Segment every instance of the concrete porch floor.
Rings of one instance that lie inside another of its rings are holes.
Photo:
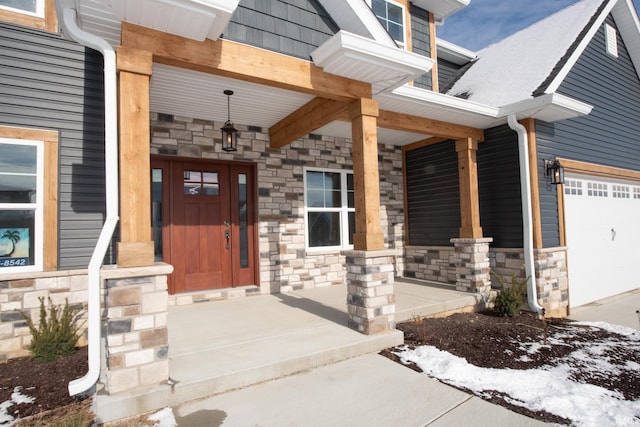
[[[347,327],[346,285],[298,291],[284,294],[262,295],[182,306],[170,307],[168,316],[170,377],[174,384],[157,386],[140,393],[124,393],[112,396],[97,394],[95,402],[99,422],[106,422],[194,400],[278,378],[365,354],[373,353],[402,343],[403,337],[401,331],[369,336],[361,334]],[[478,296],[408,279],[397,279],[395,283],[397,322],[423,316],[433,316],[459,310],[467,310],[479,303]]]

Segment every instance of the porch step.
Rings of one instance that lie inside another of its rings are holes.
[[[398,345],[403,342],[402,332],[397,331],[371,336],[364,335],[346,327],[347,317],[345,312],[322,302],[294,294],[264,295],[247,298],[171,308],[169,314],[169,358],[170,376],[175,385],[162,385],[136,393],[124,393],[116,395],[97,395],[95,404],[99,422],[108,422],[163,408],[172,406],[297,373]]]

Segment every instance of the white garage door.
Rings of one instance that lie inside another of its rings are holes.
[[[565,181],[565,226],[568,255],[569,295],[570,306],[574,307],[640,287],[640,183],[621,181],[588,176],[567,174]]]

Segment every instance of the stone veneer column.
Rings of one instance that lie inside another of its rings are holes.
[[[342,253],[346,256],[347,277],[347,305],[349,318],[348,323],[349,327],[365,334],[385,333],[395,329],[394,261],[397,252],[393,250],[380,250],[378,251],[347,251]]]
[[[488,294],[491,290],[490,264],[489,257],[489,244],[494,240],[491,238],[455,238],[450,240],[454,244],[455,250],[454,255],[456,267],[456,289],[471,292],[483,294]]]
[[[111,394],[132,390],[144,386],[160,384],[167,381],[169,377],[167,316],[168,308],[167,276],[174,268],[166,264],[159,264],[153,267],[144,267],[124,269],[103,270],[103,275],[106,279],[105,289],[106,313],[103,336],[106,340],[106,370],[104,379],[106,391]]]

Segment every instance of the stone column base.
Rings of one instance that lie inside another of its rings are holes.
[[[382,250],[378,251],[345,251],[347,270],[347,304],[349,320],[348,326],[364,334],[374,334],[388,332],[395,329],[394,261],[397,252],[393,250]]]
[[[106,342],[105,354],[106,362],[106,371],[103,378],[106,391],[110,394],[125,392],[144,386],[155,385],[166,382],[169,378],[167,321],[168,307],[167,275],[172,272],[173,267],[166,264],[157,264],[156,266],[131,268],[103,268],[102,276],[106,279],[105,287],[106,315],[103,319],[103,336]]]
[[[489,258],[489,244],[494,240],[491,238],[456,238],[449,240],[454,244],[455,250],[454,256],[456,267],[456,289],[458,290],[488,295],[491,291],[490,261]]]

